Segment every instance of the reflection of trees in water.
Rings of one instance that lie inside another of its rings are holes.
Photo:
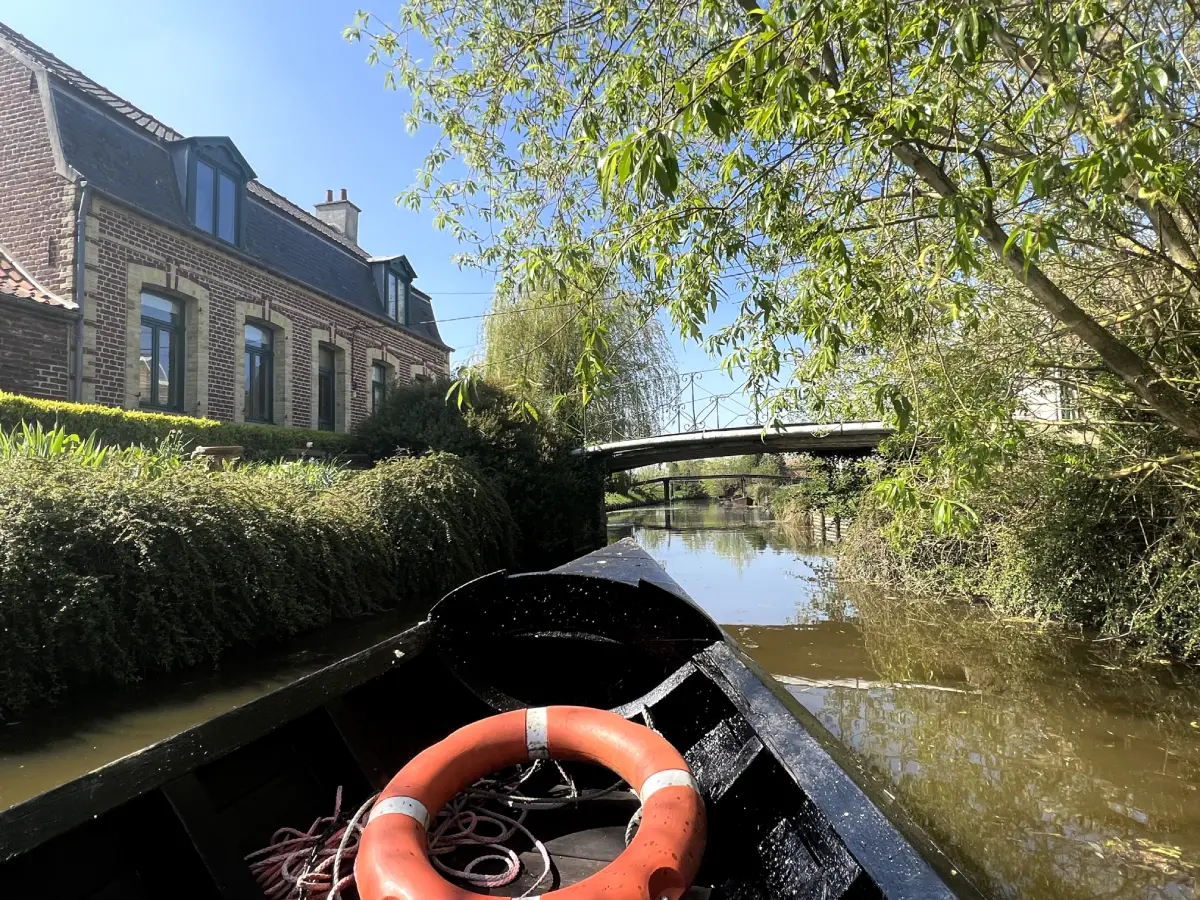
[[[821,545],[813,543],[810,533],[803,529],[783,526],[773,521],[766,510],[755,507],[741,508],[705,503],[635,509],[609,514],[610,538],[632,537],[650,552],[658,551],[679,540],[693,554],[711,553],[731,562],[740,571],[756,556],[768,550],[778,553],[818,551]]]
[[[1200,701],[1197,687],[1174,684],[1169,672],[1132,667],[1126,659],[1078,640],[984,618],[963,608],[918,604],[855,591],[866,647],[875,668],[889,680],[964,679],[980,690],[960,693],[902,688],[824,688],[820,719],[894,782],[905,806],[942,841],[955,859],[974,861],[997,895],[1019,897],[1192,897],[1200,850],[1200,733],[1190,725]]]
[[[731,562],[739,574],[757,556],[768,551],[781,554],[795,554],[814,573],[796,572],[794,576],[815,582],[797,603],[796,624],[820,620],[846,621],[855,617],[854,603],[837,584],[833,572],[833,558],[827,555],[829,546],[815,538],[809,522],[796,524],[774,521],[766,509],[723,506],[715,503],[686,504],[652,507],[610,513],[608,517],[610,542],[630,536],[651,553],[660,553],[674,542],[680,542],[691,553],[699,555],[710,553]]]

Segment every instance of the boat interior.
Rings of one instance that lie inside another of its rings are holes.
[[[466,723],[509,709],[565,703],[613,709],[656,730],[684,754],[706,800],[709,833],[702,865],[689,898],[696,900],[768,900],[778,898],[954,897],[953,893],[795,719],[785,692],[771,687],[739,650],[640,550],[610,551],[554,573],[506,577],[502,572],[471,583],[446,597],[423,624],[223,716],[0,813],[0,877],[16,897],[110,900],[263,899],[245,858],[267,845],[281,826],[305,830],[340,798],[343,815],[360,807],[417,753]],[[639,801],[612,773],[582,764],[547,764],[521,784],[524,794],[544,796],[568,780],[589,800],[529,813],[523,823],[551,855],[548,874],[533,842],[520,833],[506,843],[522,861],[519,879],[499,887],[460,886],[484,895],[543,895],[587,878],[621,853]],[[480,848],[461,848],[444,859],[457,869]]]

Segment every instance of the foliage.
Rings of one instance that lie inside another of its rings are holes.
[[[860,498],[874,478],[873,469],[878,469],[878,463],[805,457],[796,466],[804,471],[798,482],[781,488],[772,496],[771,507],[776,518],[782,521],[802,521],[812,509],[824,510],[829,514],[851,519],[856,515]]]
[[[277,476],[265,466],[210,472],[201,465],[133,469],[113,464],[95,466],[68,452],[41,458],[19,455],[0,458],[0,676],[0,710],[12,711],[51,699],[74,683],[130,681],[146,674],[216,660],[227,648],[279,639],[342,618],[396,607],[418,611],[447,588],[507,563],[514,529],[503,500],[467,466],[447,456],[386,461],[374,470],[341,479],[326,490],[313,490],[311,480]]]
[[[962,594],[983,598],[1004,614],[1078,622],[1108,634],[1131,638],[1153,653],[1171,652],[1190,659],[1200,658],[1200,514],[1194,492],[1183,491],[1170,479],[1158,473],[1133,486],[1123,479],[1095,477],[1112,462],[1093,450],[1043,441],[1003,478],[976,489],[966,498],[978,515],[978,527],[969,533],[941,532],[918,509],[889,507],[874,493],[865,494],[839,564],[846,577],[888,583],[922,595]]]
[[[487,379],[506,388],[531,415],[549,415],[585,439],[595,434],[611,440],[660,434],[675,384],[676,366],[662,326],[657,320],[640,321],[626,315],[626,302],[600,291],[583,297],[574,285],[551,283],[535,291],[527,284],[514,294],[497,296],[482,329],[484,355],[479,367]]]
[[[1200,155],[1200,7],[1181,0],[1015,2],[834,0],[818,3],[604,0],[569,9],[549,0],[500,0],[489,5],[407,0],[395,25],[362,13],[346,34],[371,43],[371,59],[388,65],[387,82],[412,94],[408,126],[432,125],[438,135],[407,202],[427,205],[468,250],[466,260],[500,273],[501,293],[534,277],[586,282],[596,270],[621,289],[628,317],[638,322],[663,312],[684,337],[702,339],[767,399],[767,412],[882,415],[930,452],[886,482],[884,499],[934,517],[943,532],[971,527],[973,514],[964,497],[1022,454],[1028,434],[1018,415],[1047,389],[1077,392],[1093,433],[1123,449],[1127,466],[1199,445]],[[736,311],[732,322],[713,331],[713,312],[724,303]]]
[[[447,401],[445,384],[429,382],[396,387],[377,410],[355,429],[356,446],[374,458],[384,458],[400,450],[405,452],[446,451],[473,461],[505,498],[520,529],[519,559],[526,566],[542,568],[549,562],[571,558],[602,543],[601,475],[590,462],[570,455],[575,442],[552,422],[533,420],[520,414],[511,395],[481,379],[471,382],[469,401],[460,405]]]
[[[334,454],[346,453],[352,449],[352,438],[348,434],[266,425],[225,423],[214,420],[114,408],[96,405],[42,400],[0,391],[0,430],[20,429],[24,423],[47,430],[59,425],[67,435],[89,435],[98,444],[123,447],[135,445],[154,448],[164,441],[176,441],[182,445],[243,446],[247,460],[275,460],[284,457],[288,451],[311,445],[314,450]]]

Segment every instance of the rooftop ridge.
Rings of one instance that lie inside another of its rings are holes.
[[[79,91],[103,103],[116,112],[162,140],[176,140],[182,138],[180,134],[153,116],[115,94],[31,40],[0,21],[0,37],[15,49]]]
[[[45,69],[68,87],[77,91],[87,99],[97,101],[152,138],[166,142],[185,140],[185,136],[126,100],[115,94],[4,23],[0,21],[0,40]],[[255,178],[248,183],[248,189],[263,200],[363,260],[368,260],[369,254],[302,207]]]
[[[370,257],[366,251],[326,224],[290,199],[255,179],[248,183],[248,189],[259,198],[311,228],[364,261],[369,261]]]

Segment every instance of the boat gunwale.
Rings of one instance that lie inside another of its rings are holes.
[[[368,647],[282,685],[250,701],[101,766],[85,774],[0,811],[0,865],[7,862],[139,796],[162,787],[304,715],[323,707],[332,699],[377,678],[424,650],[431,632],[427,618]]]

